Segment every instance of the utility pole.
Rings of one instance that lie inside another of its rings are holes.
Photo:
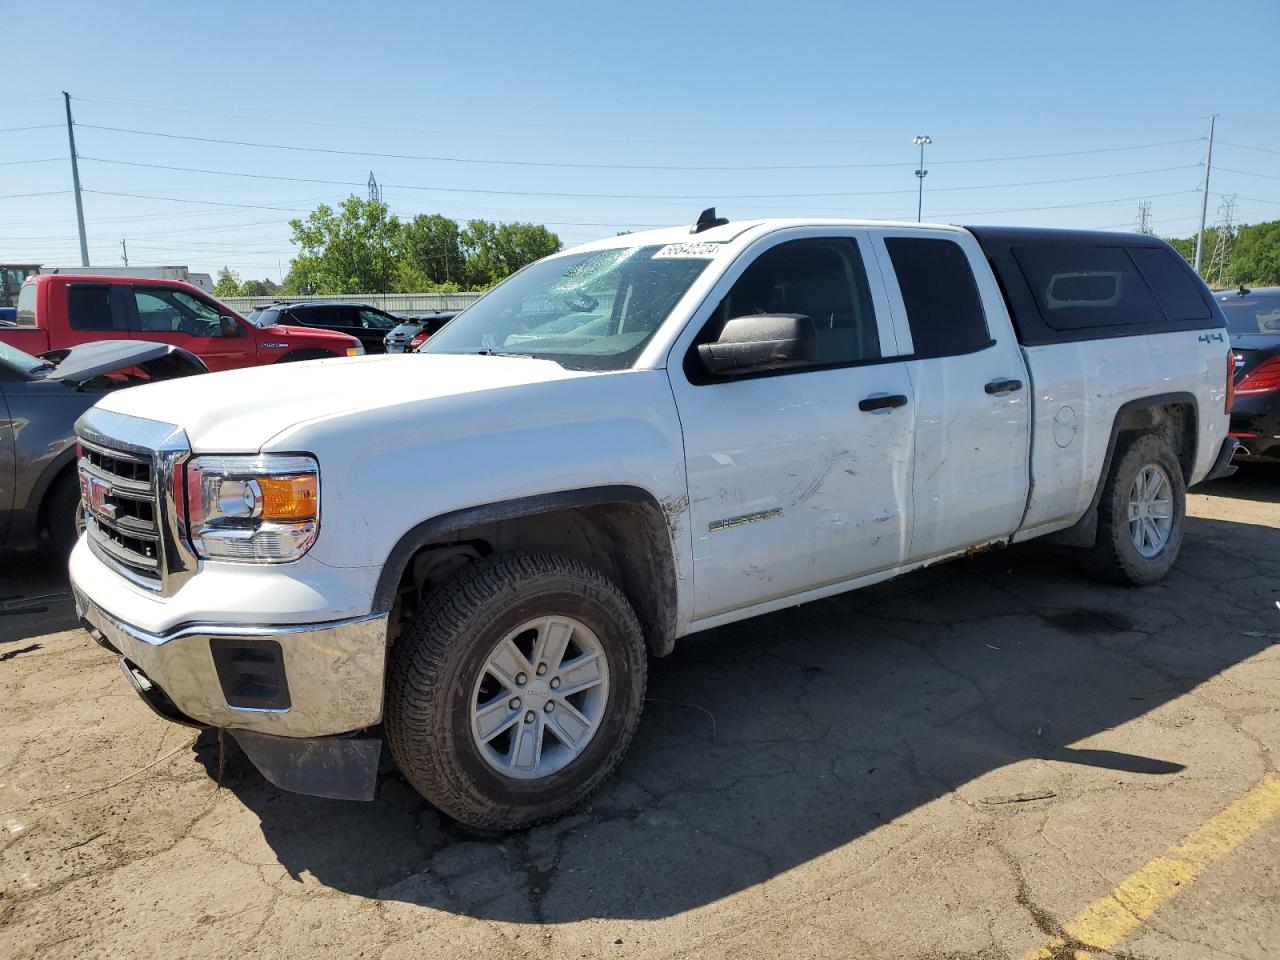
[[[1211,114],[1204,177],[1202,188],[1202,204],[1194,260],[1194,268],[1198,274],[1202,265],[1209,182],[1210,182],[1211,165],[1215,123],[1217,114]]]
[[[919,135],[913,138],[913,143],[920,147],[920,160],[919,167],[914,171],[919,183],[918,194],[917,222],[920,222],[922,218],[922,203],[923,181],[928,172],[924,167],[924,147],[932,142],[930,137],[926,135]]]
[[[78,171],[78,161],[75,145],[69,93],[63,90],[72,172],[82,266],[89,267],[89,261],[81,195],[81,186]]]
[[[127,242],[126,238],[121,240],[122,254],[123,266],[128,267]]]
[[[1138,202],[1138,213],[1136,229],[1138,233],[1151,236],[1154,232],[1150,225],[1151,200],[1144,200]]]

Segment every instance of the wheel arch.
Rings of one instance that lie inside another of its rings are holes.
[[[407,597],[413,598],[475,556],[512,550],[550,552],[582,560],[613,579],[631,603],[644,630],[649,653],[659,657],[672,651],[676,634],[677,582],[673,539],[666,511],[649,491],[630,485],[610,485],[556,492],[477,505],[426,519],[405,532],[390,551],[377,581],[372,608],[376,612],[390,612]]]
[[[341,356],[342,355],[317,347],[308,347],[293,350],[277,358],[273,363],[298,362],[319,359],[327,359]]]
[[[1113,419],[1105,453],[1090,503],[1083,516],[1071,527],[1051,536],[1052,541],[1074,546],[1089,547],[1096,542],[1098,507],[1120,443],[1124,435],[1148,432],[1156,433],[1168,440],[1182,468],[1184,477],[1189,487],[1197,455],[1199,411],[1197,398],[1192,392],[1170,392],[1127,401],[1118,408]]]

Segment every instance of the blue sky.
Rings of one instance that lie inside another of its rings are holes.
[[[120,239],[128,238],[131,264],[182,263],[211,272],[226,263],[245,277],[277,277],[292,253],[287,219],[363,188],[372,169],[394,213],[545,222],[569,244],[647,225],[689,222],[709,203],[728,216],[813,215],[915,219],[915,133],[928,134],[925,220],[1125,228],[1135,222],[1138,198],[1149,198],[1156,232],[1184,237],[1195,230],[1208,114],[1219,113],[1209,214],[1214,220],[1222,193],[1238,194],[1237,220],[1280,219],[1280,86],[1274,53],[1280,32],[1280,0],[1121,2],[708,2],[368,3],[71,3],[0,0],[6,31],[4,118],[0,126],[0,261],[79,262],[60,89],[72,93],[91,256],[94,264],[120,264]],[[197,137],[309,148],[285,150],[175,139]],[[329,181],[312,183],[191,172],[168,167]],[[453,159],[393,159],[317,150]]]

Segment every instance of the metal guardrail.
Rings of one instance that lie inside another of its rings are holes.
[[[376,307],[391,313],[423,313],[441,310],[461,310],[480,297],[481,293],[464,292],[459,293],[380,294],[312,296],[299,296],[287,298],[293,302],[315,301],[361,303]],[[261,297],[238,297],[220,298],[222,302],[238,313],[246,315],[254,309],[271,303],[276,298],[265,296]]]

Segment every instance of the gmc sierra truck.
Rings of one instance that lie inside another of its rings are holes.
[[[1077,548],[1093,573],[1119,584],[1149,585],[1171,569],[1184,534],[1186,487],[1232,471],[1228,430],[1232,361],[1221,312],[1202,282],[1171,248],[1153,237],[1110,233],[815,220],[727,221],[708,211],[690,226],[616,237],[562,252],[524,268],[467,309],[416,353],[235,371],[107,395],[78,422],[86,531],[69,562],[78,609],[92,636],[118,656],[129,683],[166,718],[229,731],[268,780],[294,792],[371,799],[382,743],[410,783],[445,814],[480,828],[517,828],[573,809],[611,773],[641,719],[647,664],[687,634],[882,581],[950,557],[1048,535]]]

